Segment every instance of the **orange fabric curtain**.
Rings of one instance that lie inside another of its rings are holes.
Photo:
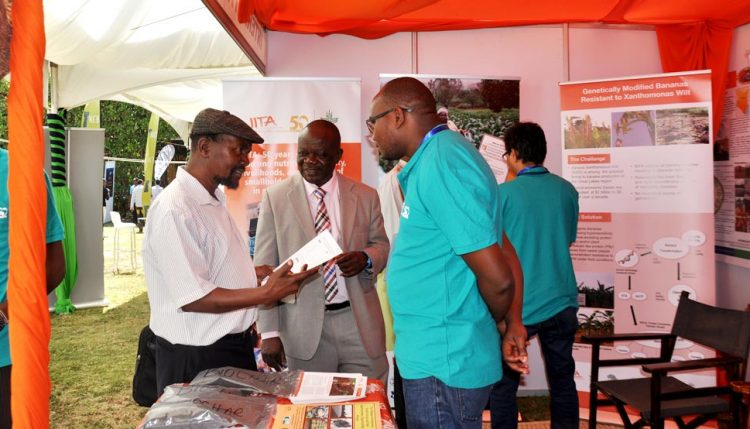
[[[692,70],[710,69],[712,73],[713,131],[717,135],[722,116],[730,50],[734,26],[728,23],[703,21],[694,23],[686,24],[657,26],[656,30],[663,72],[674,72]]]
[[[14,428],[48,428],[50,388],[48,367],[49,355],[50,324],[45,279],[46,239],[46,190],[43,176],[44,142],[42,127],[43,110],[42,99],[43,80],[42,76],[45,46],[42,1],[13,1],[12,8],[13,33],[10,58],[11,84],[8,98],[9,150],[10,229],[9,233],[10,251],[8,297],[10,325],[10,344],[13,363],[11,405]]]

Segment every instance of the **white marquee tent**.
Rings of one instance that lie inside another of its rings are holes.
[[[259,77],[259,73],[211,13],[200,0],[43,0],[47,41],[45,59],[52,63],[52,102],[55,107],[71,108],[96,99],[124,101],[141,106],[158,114],[172,125],[184,140],[187,136],[189,123],[203,107],[222,107],[221,90],[221,79],[228,77]]]

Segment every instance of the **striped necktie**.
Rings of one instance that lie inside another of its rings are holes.
[[[323,277],[325,290],[324,295],[326,303],[330,303],[338,293],[336,273],[336,266],[334,261],[330,260],[323,265],[320,269],[321,274]],[[324,200],[326,193],[323,189],[317,188],[312,192],[318,201],[314,224],[316,232],[320,233],[326,230],[331,231],[331,225],[328,213]]]

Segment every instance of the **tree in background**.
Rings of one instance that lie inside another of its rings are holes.
[[[147,135],[150,112],[138,106],[126,103],[113,101],[102,101],[100,113],[101,127],[105,129],[105,142],[104,155],[110,157],[143,160]],[[144,163],[128,162],[116,162],[113,210],[122,213],[129,213],[130,196],[129,191],[133,177],[144,178]],[[161,119],[159,123],[158,138],[156,153],[172,139],[179,139],[178,135],[168,123]],[[65,119],[68,126],[80,126],[83,111],[83,107],[77,107],[66,112]],[[103,163],[99,168],[103,171]]]
[[[463,82],[459,79],[454,79],[441,78],[437,79],[431,79],[427,85],[435,98],[436,101],[439,106],[450,106],[454,104],[454,100],[461,96],[463,89]]]
[[[519,107],[519,80],[482,80],[479,84],[479,91],[484,102],[493,112],[499,112],[504,109],[511,109]]]

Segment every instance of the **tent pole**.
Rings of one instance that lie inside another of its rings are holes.
[[[50,104],[49,95],[49,84],[50,80],[49,71],[49,62],[46,60],[44,60],[43,64],[42,79],[43,83],[43,87],[42,100],[46,109]]]
[[[411,49],[411,74],[419,74],[418,53],[418,32],[411,32]]]
[[[570,52],[569,29],[569,23],[564,23],[562,28],[563,32],[563,81],[566,82],[570,81]]]
[[[58,109],[58,68],[57,64],[51,62],[47,62],[48,67],[44,69],[49,71],[47,76],[49,80],[49,84],[45,85],[45,89],[49,87],[49,98],[45,98],[45,100],[49,100],[48,107],[49,105],[49,111],[53,113],[57,113]]]

